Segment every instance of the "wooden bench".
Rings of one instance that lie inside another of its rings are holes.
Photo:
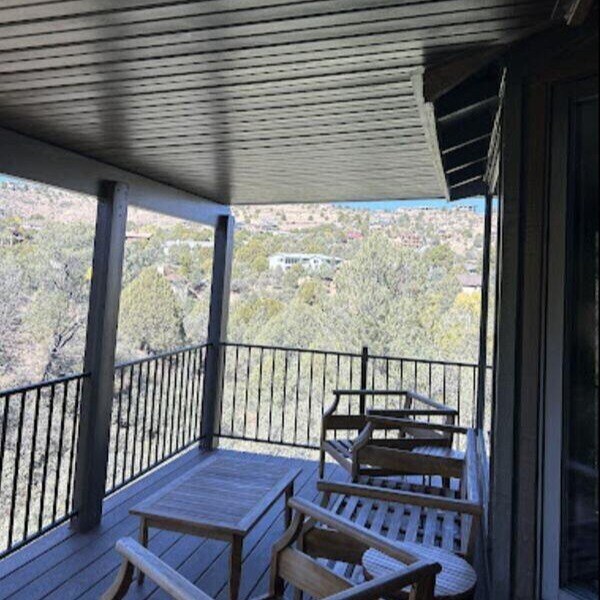
[[[455,552],[469,560],[472,558],[482,511],[482,493],[477,451],[477,436],[475,430],[465,430],[466,446],[464,457],[459,460],[441,456],[419,456],[408,450],[385,449],[385,454],[392,452],[390,459],[395,468],[406,475],[420,475],[419,482],[413,482],[411,477],[362,477],[359,483],[339,483],[319,481],[317,485],[322,494],[322,505],[333,512],[393,540],[419,543]],[[451,485],[431,485],[427,481],[436,477],[442,482],[451,482]]]
[[[408,586],[410,600],[432,600],[435,587],[436,574],[440,571],[440,565],[421,560],[397,547],[380,535],[356,526],[312,503],[294,498],[289,501],[289,505],[294,511],[291,525],[272,549],[271,566],[268,594],[261,599],[283,599],[286,582],[297,589],[315,598],[327,598],[331,600],[375,600],[382,597],[387,597]],[[360,567],[363,554],[371,548],[397,562],[383,576],[357,583],[351,579],[330,569],[319,561],[294,547],[304,527],[306,517],[325,526],[330,535],[330,542],[343,550],[341,544],[350,538],[361,551],[355,564]],[[126,537],[118,542],[116,548],[123,558],[121,568],[115,581],[103,596],[101,600],[119,600],[125,597],[132,582],[134,570],[138,569],[175,600],[211,600],[207,595],[145,548],[133,540]]]
[[[356,459],[358,450],[367,446],[372,447],[411,449],[419,447],[422,454],[441,454],[440,448],[452,449],[454,431],[432,427],[425,430],[421,428],[411,428],[409,424],[402,424],[402,420],[415,420],[421,417],[429,419],[439,419],[441,425],[452,426],[458,415],[457,411],[415,392],[407,390],[335,390],[333,403],[323,415],[321,435],[319,472],[320,478],[324,477],[326,455],[330,456],[356,479],[360,475],[390,475],[390,469],[384,469],[369,464],[364,460],[359,464]],[[342,396],[396,396],[400,398],[400,408],[392,410],[388,409],[371,409],[362,414],[338,414]],[[375,432],[386,432],[385,437],[375,438]],[[354,436],[348,437],[351,432],[356,432]],[[337,437],[341,433],[347,437]],[[368,455],[368,450],[361,455]]]

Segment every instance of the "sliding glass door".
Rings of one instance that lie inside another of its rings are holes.
[[[598,598],[598,305],[599,292],[598,277],[598,100],[595,83],[588,82],[566,86],[558,91],[554,100],[548,241],[548,293],[544,457],[542,500],[542,596],[547,599],[580,598]]]

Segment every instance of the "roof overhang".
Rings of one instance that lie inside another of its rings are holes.
[[[419,3],[396,0],[196,0],[106,0],[101,5],[93,0],[5,1],[0,8],[0,126],[136,177],[151,180],[193,198],[226,204],[346,201],[453,197],[453,183],[448,183],[443,144],[455,144],[460,137],[458,113],[428,131],[422,127],[423,109],[413,96],[413,74],[464,56],[483,57],[549,23],[555,0],[427,0]],[[434,116],[450,88],[456,89],[457,77],[437,80],[439,99],[433,100]],[[436,138],[440,144],[441,158],[431,160]],[[16,156],[9,162],[39,181],[31,169],[16,165]],[[434,89],[426,80],[421,93],[427,99]],[[53,184],[67,186],[67,178],[53,177]],[[482,106],[480,116],[487,115],[492,104]]]

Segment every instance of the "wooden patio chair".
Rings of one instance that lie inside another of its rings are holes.
[[[445,454],[439,449],[444,447],[446,455],[452,451],[454,430],[435,427],[424,428],[418,427],[413,428],[402,420],[416,421],[420,418],[437,419],[441,421],[438,425],[453,426],[458,415],[457,411],[418,393],[407,390],[334,390],[334,403],[323,414],[321,431],[319,477],[324,478],[326,456],[328,455],[356,479],[360,475],[391,475],[390,469],[382,469],[363,461],[359,466],[356,460],[357,452],[367,446],[374,446],[409,450],[419,448],[421,454]],[[360,414],[339,414],[340,401],[343,396],[397,396],[401,398],[401,406],[397,409],[370,409]],[[385,437],[375,438],[375,432],[386,432]],[[341,432],[345,437],[337,437]],[[362,452],[363,457],[370,452]],[[356,433],[350,438],[352,432]]]
[[[441,475],[445,486],[449,486],[451,478],[461,479],[466,451],[452,446],[457,438],[462,438],[458,443],[464,447],[464,437],[472,430],[457,425],[442,423],[434,423],[385,415],[377,415],[369,413],[366,419],[367,423],[353,444],[350,454],[350,471],[353,481],[358,481],[361,477],[378,476],[423,475]],[[394,430],[399,434],[391,439],[374,437],[380,430]]]
[[[434,598],[435,580],[440,568],[436,563],[421,560],[393,544],[378,534],[356,526],[310,502],[292,498],[288,503],[294,512],[291,525],[273,547],[272,552],[269,591],[260,600],[283,599],[285,583],[315,598],[327,598],[331,600],[374,600],[384,597],[396,596],[402,589],[410,600],[430,600]],[[122,556],[122,565],[115,581],[103,596],[101,600],[119,600],[125,596],[132,582],[135,568],[140,571],[175,600],[211,600],[207,595],[145,548],[130,538],[124,538],[117,542],[116,549]],[[384,556],[393,561],[390,568],[383,570],[381,575],[368,580],[357,580],[331,570],[325,563],[294,548],[308,518],[326,528],[329,546],[325,554],[329,556],[332,548],[335,556],[347,561],[353,561],[359,567],[364,555],[370,550],[378,551],[376,557]],[[351,552],[346,552],[342,543],[349,539],[353,541]]]
[[[413,543],[454,552],[470,561],[472,560],[480,520],[483,512],[481,472],[477,452],[477,438],[474,430],[467,430],[464,458],[460,460],[441,456],[420,456],[412,451],[383,448],[384,459],[378,456],[377,462],[385,467],[388,457],[394,470],[407,475],[425,475],[418,484],[409,477],[382,478],[378,477],[362,477],[359,483],[341,483],[318,481],[317,488],[322,492],[321,505],[338,516],[342,516],[392,540]],[[452,481],[452,486],[424,483],[436,475],[441,477],[442,482]],[[306,538],[303,533],[302,544]]]

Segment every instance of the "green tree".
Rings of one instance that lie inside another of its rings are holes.
[[[168,281],[152,267],[145,269],[123,290],[119,323],[119,333],[123,340],[129,347],[151,354],[175,347],[183,341],[183,324],[180,305]]]
[[[56,224],[47,225],[35,233],[30,242],[21,245],[15,257],[25,276],[24,283],[27,287],[31,299],[23,309],[23,324],[31,354],[37,356],[41,367],[40,377],[44,379],[81,369],[82,364],[89,293],[93,239],[93,227],[83,224]]]

